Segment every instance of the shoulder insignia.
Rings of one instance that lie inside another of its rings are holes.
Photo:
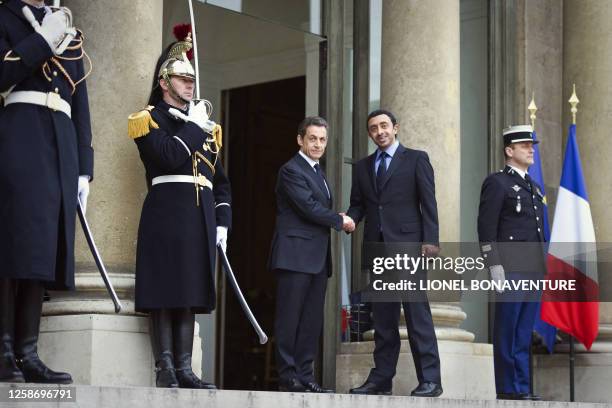
[[[218,124],[216,124],[213,129],[212,133],[215,140],[216,147],[216,151],[219,152],[222,146],[222,127]]]
[[[515,192],[518,192],[521,188],[521,187],[515,184],[512,188]]]
[[[128,134],[130,138],[135,139],[147,135],[151,129],[158,129],[159,125],[153,120],[151,114],[151,110],[155,107],[151,106],[147,106],[146,108],[136,113],[129,115],[128,120]]]

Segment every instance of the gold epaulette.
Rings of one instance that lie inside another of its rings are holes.
[[[151,106],[147,106],[146,108],[136,113],[129,115],[128,120],[128,134],[130,138],[135,139],[147,135],[151,130],[151,128],[158,129],[159,125],[153,120],[151,114],[151,110],[155,107]]]
[[[215,140],[216,147],[216,151],[219,152],[222,146],[222,127],[218,124],[216,124],[213,129],[212,133]]]

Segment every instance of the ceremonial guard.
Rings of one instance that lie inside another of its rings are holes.
[[[491,275],[491,279],[498,284],[521,279],[540,279],[545,271],[542,244],[545,240],[543,233],[543,197],[540,187],[532,180],[527,171],[534,162],[534,140],[531,126],[521,125],[505,129],[503,133],[506,168],[488,176],[482,184],[478,221],[478,233],[482,253]],[[531,337],[537,311],[539,294],[513,291],[501,288],[496,297],[493,346],[496,390],[498,399],[524,400],[536,400],[540,398],[530,393],[529,351],[531,344]]]
[[[228,229],[231,223],[231,208],[230,185],[219,160],[221,144],[221,127],[209,120],[210,104],[207,100],[193,101],[195,89],[195,72],[186,54],[192,47],[188,26],[182,29],[175,29],[175,33],[181,40],[170,45],[160,56],[155,70],[156,74],[148,108],[129,117],[129,134],[135,141],[145,168],[149,190],[143,206],[138,234],[136,270],[136,310],[150,313],[150,333],[156,368],[156,386],[170,387],[215,389],[214,385],[201,380],[193,373],[191,365],[195,318],[194,313],[210,313],[215,307],[215,284],[214,280],[216,245],[221,245],[225,250]]]
[[[72,26],[72,15],[68,8],[48,8],[42,0],[9,0],[0,5],[0,89],[2,100],[0,111],[0,216],[3,225],[0,237],[0,382],[72,383],[70,374],[51,371],[38,357],[37,346],[44,289],[74,289],[74,245],[77,196],[85,208],[89,189],[88,184],[93,176],[93,154],[88,99],[85,79],[91,70],[91,62],[86,69],[83,61],[88,59],[83,49],[84,35]]]

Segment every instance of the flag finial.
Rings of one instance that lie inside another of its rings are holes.
[[[529,104],[527,109],[529,109],[532,128],[535,130],[535,127],[536,113],[538,109],[535,103],[535,92],[532,93],[532,98]]]
[[[576,94],[576,90],[575,83],[573,85],[573,92],[569,100],[567,101],[569,102],[571,106],[572,120],[572,124],[576,125],[576,115],[578,110],[577,107],[578,103],[580,102]]]

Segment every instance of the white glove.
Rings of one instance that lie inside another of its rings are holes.
[[[84,175],[80,175],[78,181],[78,199],[80,203],[84,213],[86,212],[87,202],[88,197],[89,193],[89,184],[90,176]]]
[[[224,252],[226,251],[227,247],[227,239],[228,227],[218,226],[216,229],[216,245],[219,246],[220,244]]]
[[[489,271],[490,271],[491,279],[495,281],[500,285],[502,285],[506,281],[505,277],[505,273],[504,269],[502,265],[492,265],[494,266],[490,266]],[[503,287],[496,291],[499,293],[501,293],[504,291]]]
[[[192,122],[202,129],[206,132],[211,133],[216,123],[210,120],[206,108],[206,104],[203,102],[199,102],[198,104],[194,104],[194,102],[190,102],[189,107],[188,115],[184,114],[177,109],[173,108],[169,108],[169,113],[180,119],[184,120],[186,122]]]
[[[45,40],[49,46],[55,53],[58,47],[64,38],[64,34],[68,31],[70,18],[63,9],[61,9],[55,12],[46,14],[42,21],[42,25],[38,23],[30,9],[26,5],[22,9],[23,14],[30,23],[36,32],[40,34]]]

